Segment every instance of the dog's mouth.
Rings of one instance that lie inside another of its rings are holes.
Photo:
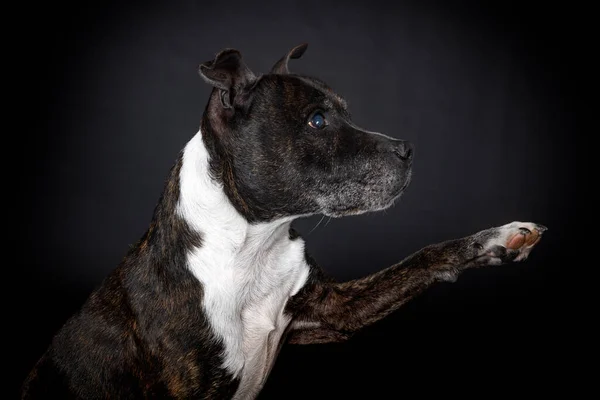
[[[406,189],[410,183],[412,178],[412,169],[409,169],[406,174],[404,181],[404,182],[401,187],[394,196],[394,200],[403,194]]]
[[[410,183],[412,175],[410,169],[407,173],[403,183],[392,191],[390,196],[387,202],[381,206],[368,211],[379,211],[387,209],[393,206],[397,200],[401,197]]]
[[[402,177],[389,184],[387,188],[381,186],[370,188],[368,186],[362,187],[352,187],[342,192],[333,193],[325,197],[319,202],[321,206],[321,213],[326,216],[336,218],[384,210],[392,206],[402,195],[410,183],[413,174],[410,169],[404,173]]]

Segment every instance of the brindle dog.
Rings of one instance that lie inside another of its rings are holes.
[[[412,144],[360,128],[352,122],[345,101],[322,81],[288,72],[288,60],[303,55],[306,44],[290,50],[267,75],[255,76],[243,62],[239,51],[228,49],[219,53],[214,60],[201,64],[198,72],[213,88],[198,132],[187,144],[176,161],[147,232],[74,316],[60,329],[24,384],[23,398],[104,399],[173,398],[183,399],[254,398],[259,393],[283,344],[307,344],[345,341],[356,331],[386,316],[437,282],[453,280],[465,269],[524,260],[546,229],[539,224],[514,222],[466,237],[428,246],[393,266],[366,277],[347,282],[336,282],[328,277],[305,252],[303,239],[289,226],[295,218],[317,214],[336,217],[386,209],[402,194],[411,179]]]

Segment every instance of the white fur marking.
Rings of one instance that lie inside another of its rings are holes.
[[[212,327],[224,344],[223,367],[235,377],[241,377],[240,386],[234,398],[252,396],[258,393],[272,365],[281,336],[290,322],[290,317],[283,313],[287,300],[299,291],[308,278],[309,268],[304,259],[304,242],[299,238],[293,241],[289,239],[289,226],[293,218],[261,224],[251,225],[241,216],[229,201],[221,186],[210,177],[208,163],[209,157],[199,131],[185,147],[180,175],[180,198],[177,211],[193,229],[202,235],[202,246],[190,252],[187,260],[189,268],[204,286],[204,308]]]

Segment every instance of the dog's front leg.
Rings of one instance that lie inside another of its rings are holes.
[[[301,344],[333,342],[345,340],[358,330],[384,317],[398,308],[436,282],[443,281],[454,281],[462,271],[468,268],[490,265],[497,265],[526,259],[533,246],[537,244],[546,228],[540,225],[529,223],[514,222],[504,226],[488,229],[467,237],[428,246],[408,257],[398,264],[364,278],[342,283],[324,281],[316,279],[290,300],[289,307],[294,316],[287,342]]]

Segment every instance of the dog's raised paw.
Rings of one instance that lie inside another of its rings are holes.
[[[489,258],[489,264],[497,264],[514,261],[522,261],[526,259],[535,245],[540,241],[543,234],[547,229],[544,225],[527,222],[520,222],[516,221],[505,225],[482,232],[481,242],[480,251],[480,257]]]

